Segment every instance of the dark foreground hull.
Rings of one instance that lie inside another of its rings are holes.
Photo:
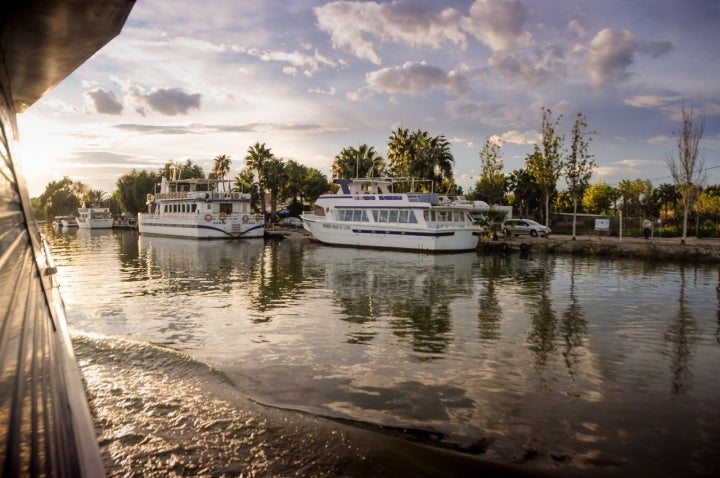
[[[13,142],[18,139],[16,114],[23,111],[119,33],[135,0],[57,0],[50,2],[39,0],[9,0],[0,5],[0,55],[3,67],[0,72],[0,464],[3,476],[102,476],[104,471],[82,381],[69,338],[63,304],[59,295],[51,256],[32,215],[26,187],[13,156]]]

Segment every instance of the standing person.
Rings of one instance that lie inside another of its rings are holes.
[[[643,235],[646,240],[650,238],[651,237],[653,224],[651,220],[649,218],[645,218],[642,222]]]

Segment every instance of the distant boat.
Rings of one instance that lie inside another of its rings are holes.
[[[77,224],[81,229],[107,229],[113,227],[113,218],[107,203],[97,202],[83,202],[78,211]]]
[[[314,212],[305,212],[301,217],[305,228],[320,242],[331,245],[434,252],[457,252],[475,250],[483,230],[474,224],[467,207],[450,202],[442,203],[438,195],[430,192],[394,192],[399,191],[412,191],[414,185],[420,184],[423,180],[388,178],[357,178],[353,179],[335,179],[340,188],[336,194],[326,194],[319,197]]]
[[[148,212],[138,214],[137,224],[140,234],[173,237],[182,237],[198,239],[225,239],[258,238],[264,237],[264,220],[252,213],[251,195],[232,191],[230,181],[215,179],[198,179],[170,180],[162,178],[160,193],[147,195]]]
[[[78,227],[79,225],[75,217],[76,216],[63,216],[61,220],[61,223],[63,227],[67,228],[71,228]]]

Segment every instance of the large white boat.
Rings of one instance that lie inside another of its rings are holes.
[[[231,181],[215,179],[198,179],[170,180],[162,178],[160,193],[147,195],[148,212],[138,214],[138,229],[141,234],[174,237],[183,237],[201,239],[218,239],[259,238],[264,237],[264,221],[252,213],[250,194],[231,191]]]
[[[441,202],[437,194],[424,192],[395,192],[395,190],[411,190],[421,181],[417,180],[390,178],[358,178],[354,179],[336,179],[339,188],[336,194],[326,194],[319,197],[313,212],[305,212],[301,217],[305,228],[320,242],[331,245],[407,250],[430,252],[454,252],[475,250],[482,230],[474,224],[466,207]]]
[[[108,229],[113,227],[113,218],[111,212],[107,203],[97,202],[83,202],[81,206],[78,210],[77,224],[79,228],[86,229]]]

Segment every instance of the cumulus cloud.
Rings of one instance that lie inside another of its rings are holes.
[[[465,23],[465,29],[480,41],[484,43],[494,51],[501,51],[509,48],[519,41],[528,43],[530,39],[529,34],[522,29],[529,12],[518,0],[476,0],[472,5]]]
[[[538,144],[541,140],[541,136],[537,131],[533,130],[523,132],[516,130],[511,130],[499,135],[493,135],[490,139],[498,144],[508,143],[522,145],[527,145]]]
[[[588,68],[591,84],[598,87],[603,86],[610,82],[626,80],[630,76],[629,69],[633,64],[636,53],[643,53],[655,58],[669,52],[672,48],[672,43],[657,40],[650,42],[638,42],[629,30],[616,31],[611,29],[603,29],[591,40],[587,53]]]
[[[465,50],[469,34],[496,52],[510,47],[519,41],[529,41],[529,34],[522,29],[529,11],[517,0],[476,0],[466,13],[453,8],[432,9],[436,5],[430,2],[419,3],[407,0],[398,0],[388,3],[367,2],[339,0],[314,9],[319,29],[330,34],[333,47],[374,63],[382,64],[376,43],[395,43],[413,46],[426,46],[437,48],[450,44]]]
[[[100,88],[96,88],[92,90],[85,92],[85,97],[98,113],[103,114],[116,115],[120,115],[123,110],[122,102],[117,98],[114,92]]]
[[[488,60],[488,65],[496,71],[508,78],[519,78],[528,83],[534,85],[540,84],[547,81],[551,78],[559,75],[564,72],[565,66],[563,59],[563,52],[558,48],[549,48],[545,50],[536,50],[534,59],[525,54],[502,51],[494,53]]]
[[[132,105],[136,112],[144,116],[149,110],[168,116],[184,115],[193,109],[200,109],[200,103],[201,95],[185,93],[181,88],[154,88],[149,93],[145,93],[142,88],[136,85],[132,85],[128,87],[126,100]]]
[[[439,89],[451,94],[464,95],[469,89],[466,77],[461,73],[454,71],[447,72],[439,67],[429,65],[425,62],[407,62],[400,67],[384,68],[367,74],[366,79],[369,89],[377,92],[392,93],[419,94],[432,89]]]

